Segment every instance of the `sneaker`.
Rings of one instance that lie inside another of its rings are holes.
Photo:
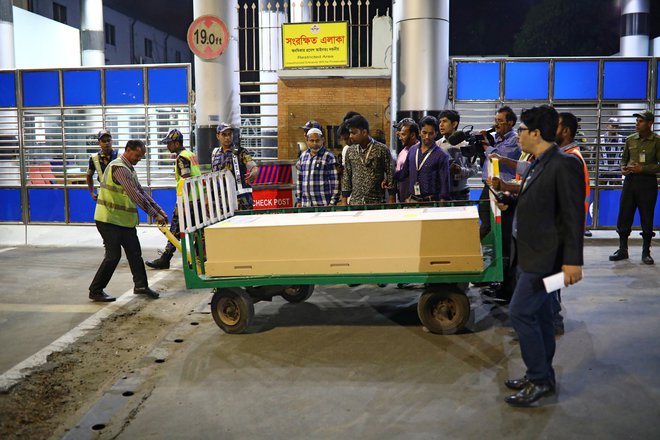
[[[584,234],[585,237],[592,237],[593,235],[591,231],[587,229],[585,229]]]

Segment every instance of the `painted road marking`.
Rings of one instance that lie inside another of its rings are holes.
[[[70,305],[52,304],[45,305],[43,304],[0,304],[0,312],[16,312],[39,313],[93,313],[98,311],[105,306],[98,303],[84,305],[74,304]]]
[[[12,247],[8,248],[0,249],[0,253],[1,253],[12,250],[16,249],[16,247]]]
[[[29,370],[44,364],[47,362],[47,358],[51,353],[62,351],[77,340],[83,336],[89,331],[97,327],[101,321],[111,315],[125,304],[137,297],[133,293],[133,287],[119,297],[115,302],[109,303],[93,315],[43,349],[3,373],[0,377],[0,392],[5,392],[29,374]],[[167,272],[161,272],[151,277],[152,284],[156,283],[167,276]]]

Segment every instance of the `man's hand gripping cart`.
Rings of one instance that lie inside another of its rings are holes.
[[[237,211],[236,187],[231,172],[215,172],[183,180],[177,199],[179,213],[184,275],[187,288],[213,288],[211,311],[216,324],[228,334],[242,333],[248,328],[254,316],[254,303],[280,296],[293,304],[309,299],[316,284],[379,284],[422,283],[426,286],[419,299],[417,308],[419,319],[429,331],[439,334],[452,334],[462,330],[469,320],[471,310],[467,292],[468,283],[500,282],[503,278],[503,268],[500,212],[493,200],[440,203],[377,205],[284,209],[265,211]],[[478,203],[489,203],[491,210],[491,232],[479,241],[477,207]],[[308,239],[313,236],[333,238],[326,243]],[[365,247],[373,250],[375,255],[364,254]],[[320,228],[328,228],[330,235],[318,232]],[[440,232],[432,227],[445,228],[449,233]],[[377,249],[378,241],[388,248]],[[375,240],[368,234],[377,234],[379,239]]]

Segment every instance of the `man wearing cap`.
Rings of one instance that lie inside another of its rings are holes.
[[[297,165],[300,171],[296,188],[296,201],[298,207],[307,207],[336,205],[339,200],[339,181],[336,167],[337,163],[333,154],[325,148],[322,131],[317,128],[310,128],[306,135],[307,150],[301,155]]]
[[[621,161],[621,171],[625,177],[621,194],[617,224],[617,231],[620,241],[619,249],[609,257],[609,261],[617,261],[629,258],[628,249],[628,238],[631,232],[635,210],[639,211],[643,242],[642,263],[650,265],[655,263],[650,254],[651,239],[655,235],[653,228],[654,212],[658,194],[657,174],[660,170],[660,137],[652,132],[654,116],[651,110],[633,114],[636,119],[636,133],[627,137]]]
[[[233,143],[233,127],[229,124],[224,122],[219,124],[216,130],[216,136],[220,145],[212,151],[211,160],[212,171],[231,171],[234,175],[237,187],[237,197],[239,210],[249,210],[253,209],[252,185],[259,175],[259,168],[256,164],[247,150],[240,146],[236,147]]]
[[[181,179],[197,176],[201,174],[198,160],[196,155],[183,147],[183,134],[177,129],[172,129],[165,138],[161,139],[161,144],[166,144],[169,152],[176,155],[174,169],[177,185]],[[168,241],[164,250],[159,258],[146,262],[146,265],[155,269],[169,269],[171,260],[176,249],[174,245]],[[178,207],[175,205],[170,226],[170,232],[178,239],[180,230],[179,226]]]
[[[599,166],[599,175],[600,179],[604,180],[603,184],[610,185],[615,184],[614,180],[621,178],[620,169],[617,162],[623,145],[626,139],[619,131],[619,119],[615,117],[610,117],[606,126],[607,130],[601,137],[601,152]]]
[[[94,190],[93,176],[96,172],[98,181],[102,181],[103,174],[108,164],[117,158],[117,151],[112,148],[112,136],[108,130],[103,129],[97,133],[98,146],[100,147],[100,151],[91,155],[89,161],[86,177],[86,182],[91,196],[94,201],[98,200]]]
[[[137,205],[160,224],[167,224],[167,216],[162,209],[141,187],[134,166],[144,157],[146,150],[144,143],[139,140],[129,140],[126,145],[123,155],[108,164],[101,181],[94,217],[97,229],[102,237],[105,249],[105,256],[89,288],[89,299],[98,302],[110,302],[116,299],[104,292],[121,258],[121,250],[123,247],[133,278],[135,294],[142,294],[156,300],[160,294],[149,287],[136,228],[139,221]]]

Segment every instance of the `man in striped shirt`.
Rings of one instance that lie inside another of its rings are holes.
[[[323,146],[324,142],[322,131],[317,128],[310,128],[305,135],[308,148],[302,154],[296,166],[300,170],[296,190],[297,207],[306,207],[336,205],[339,199],[339,179],[334,155]]]

